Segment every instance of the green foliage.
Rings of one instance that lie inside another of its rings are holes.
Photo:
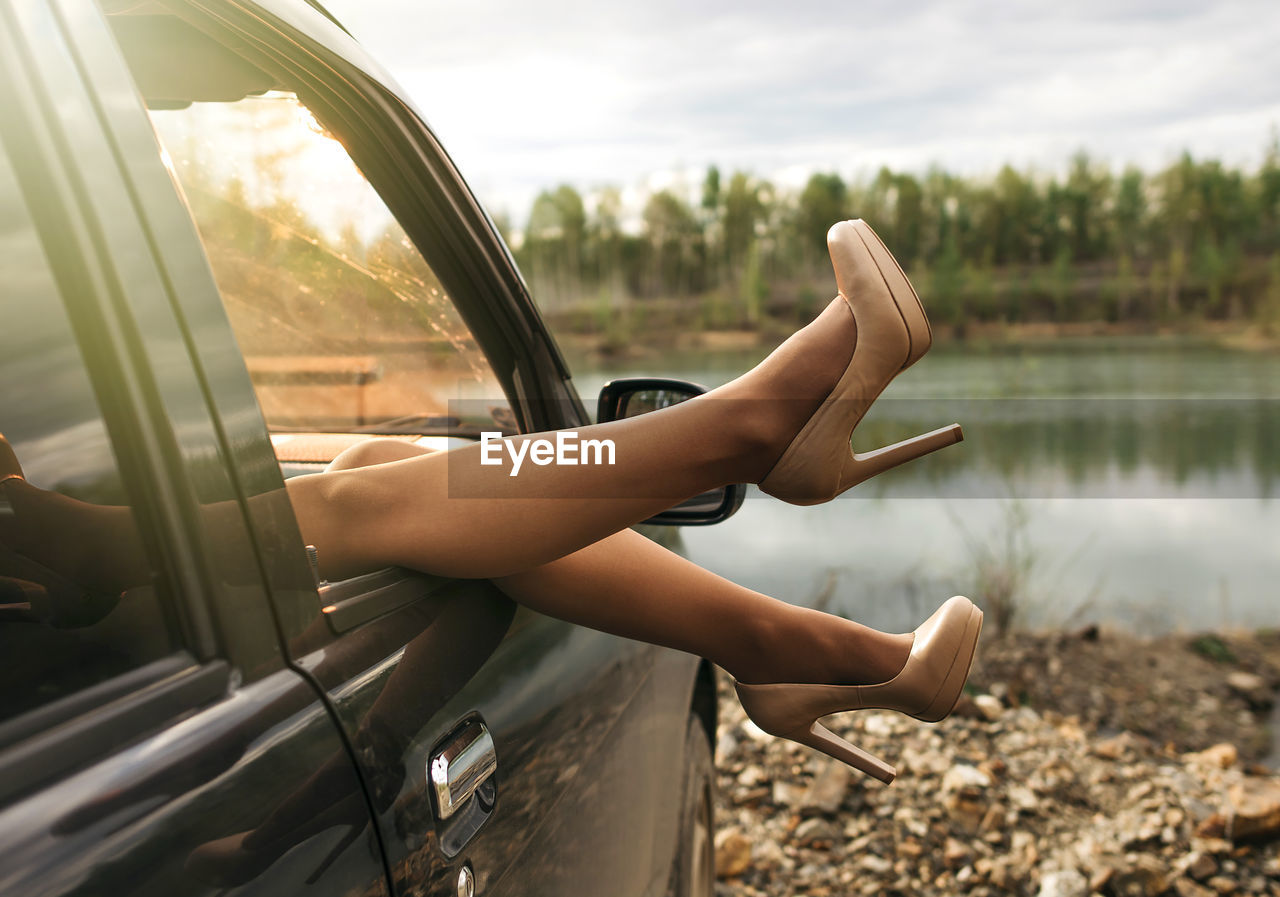
[[[1229,646],[1218,636],[1211,634],[1206,634],[1195,637],[1189,645],[1194,652],[1212,661],[1222,663],[1232,663],[1236,662],[1236,656]]]
[[[567,185],[537,196],[516,254],[543,308],[553,313],[596,301],[601,291],[643,304],[652,302],[688,310],[683,320],[723,326],[759,326],[768,316],[798,317],[833,291],[824,238],[832,223],[854,215],[869,220],[915,280],[933,315],[959,333],[975,322],[1092,321],[1167,323],[1212,319],[1252,321],[1271,333],[1280,328],[1280,279],[1273,260],[1280,251],[1280,141],[1272,140],[1257,171],[1247,172],[1184,154],[1163,170],[1151,174],[1132,167],[1116,173],[1081,150],[1059,176],[1046,176],[1005,166],[989,179],[962,178],[936,168],[921,175],[882,168],[868,181],[849,183],[835,172],[816,173],[798,191],[783,191],[750,173],[709,167],[697,191],[663,190],[648,197],[636,231],[624,229],[621,195],[616,188],[600,189],[585,199]]]

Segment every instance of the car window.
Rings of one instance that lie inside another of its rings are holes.
[[[442,284],[344,149],[293,94],[275,91],[227,102],[195,102],[178,109],[152,109],[151,116],[171,166],[185,191],[269,427],[277,437],[290,431],[434,434],[516,427],[497,380]]]
[[[143,547],[95,394],[55,281],[7,155],[0,149],[0,330],[0,598],[0,724],[27,711],[128,672],[174,652],[177,643],[160,598],[160,580]]]

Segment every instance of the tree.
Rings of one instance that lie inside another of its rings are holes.
[[[664,190],[652,195],[646,204],[643,214],[646,235],[651,255],[650,292],[683,295],[701,286],[694,279],[702,248],[702,234],[692,211],[684,201],[670,191]]]
[[[826,234],[832,224],[848,217],[848,189],[841,177],[835,173],[814,173],[800,193],[796,213],[795,228],[799,241],[802,258],[808,265],[826,256]]]

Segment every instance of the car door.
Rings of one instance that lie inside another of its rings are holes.
[[[296,22],[298,7],[174,4],[175,16],[112,16],[112,23],[191,208],[272,435],[275,458],[259,439],[239,460],[258,475],[262,491],[249,497],[246,509],[267,570],[285,652],[325,690],[358,761],[374,808],[397,894],[455,893],[460,873],[482,893],[650,893],[663,889],[670,851],[693,660],[519,610],[488,582],[446,580],[392,569],[343,583],[315,583],[287,503],[276,501],[280,476],[321,471],[339,452],[375,434],[437,448],[458,444],[448,434],[554,426],[583,420],[550,344],[537,335],[480,230],[488,227],[461,184],[416,117],[355,62],[359,48],[323,17]],[[166,75],[178,69],[218,72],[216,84],[195,84]],[[217,346],[223,323],[209,320],[212,338],[193,328],[192,345]],[[239,414],[235,393],[213,396],[223,420]],[[309,34],[329,28],[326,45],[316,45]]]
[[[20,895],[175,894],[388,894],[385,862],[356,767],[320,692],[284,658],[233,463],[239,453],[210,411],[207,386],[174,308],[177,292],[192,309],[205,299],[220,307],[187,215],[176,199],[121,59],[99,11],[83,4],[27,1],[0,5],[0,383],[3,481],[0,512],[0,893]]]

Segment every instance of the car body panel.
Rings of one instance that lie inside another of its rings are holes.
[[[0,776],[9,799],[0,811],[0,892],[28,895],[108,893],[201,894],[225,889],[228,877],[244,878],[242,893],[275,894],[304,887],[310,878],[320,891],[386,893],[385,866],[360,779],[328,707],[305,678],[285,666],[250,539],[209,414],[169,303],[167,280],[146,236],[147,224],[102,121],[99,92],[111,92],[110,68],[91,85],[80,78],[91,57],[79,53],[83,43],[111,39],[104,22],[71,10],[30,2],[11,5],[0,21],[0,38],[22,50],[9,55],[8,65],[25,65],[20,94],[6,92],[3,137],[15,169],[32,190],[34,215],[76,326],[92,329],[80,337],[125,473],[145,487],[148,529],[162,546],[194,656],[180,653],[165,665],[163,678],[143,678],[135,690],[0,751]],[[326,776],[326,824],[274,839],[252,857],[252,871],[198,859],[221,839],[259,826],[323,771]],[[134,94],[125,80],[114,85],[126,98]],[[33,103],[48,90],[58,103]],[[207,631],[198,623],[203,612],[214,621]]]
[[[72,299],[111,330],[94,339],[104,375],[124,383],[112,414],[129,422],[124,441],[133,475],[154,490],[152,521],[183,597],[193,668],[220,684],[117,750],[61,773],[52,784],[0,809],[0,890],[26,894],[194,894],[238,884],[242,893],[450,893],[460,865],[473,867],[482,893],[663,894],[675,847],[684,737],[697,659],[567,624],[517,607],[487,582],[411,578],[422,596],[397,610],[339,632],[326,619],[260,411],[196,233],[105,21],[96,9],[66,0],[19,0],[2,26],[13,43],[27,46],[28,114],[46,121],[52,142],[44,169],[67,180],[66,222],[77,216],[112,282]],[[465,314],[528,427],[580,425],[587,417],[504,245],[439,145],[398,89],[347,35],[315,11],[292,4],[199,3],[181,8],[185,18],[251,39],[312,78],[304,56],[345,84],[333,94],[350,120],[382,127],[399,170],[370,176],[416,242],[442,241],[454,274],[480,300]],[[441,849],[451,832],[432,807],[427,766],[432,753],[460,720],[482,718],[494,737],[496,799],[491,814],[455,853]],[[255,828],[260,832],[251,851],[220,840]],[[368,166],[376,147],[359,145],[352,153]]]

